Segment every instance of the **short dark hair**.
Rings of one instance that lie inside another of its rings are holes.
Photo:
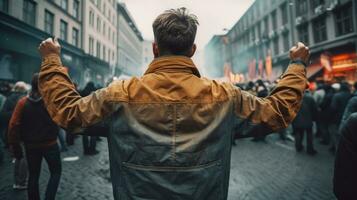
[[[32,77],[31,86],[31,91],[36,92],[38,92],[38,85],[39,73],[34,73]]]
[[[196,36],[197,28],[198,23],[197,16],[189,13],[186,8],[182,7],[183,8],[168,10],[158,16],[152,24],[155,40],[161,53],[167,53],[177,55],[187,55],[192,47]]]

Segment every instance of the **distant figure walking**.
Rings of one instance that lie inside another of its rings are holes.
[[[33,75],[32,82],[32,89],[29,95],[20,99],[11,118],[9,126],[9,144],[16,157],[22,157],[22,150],[20,144],[22,142],[24,143],[25,153],[27,160],[29,173],[28,188],[28,200],[40,200],[39,187],[39,175],[40,177],[42,159],[44,158],[49,166],[50,176],[45,195],[45,200],[54,200],[60,180],[61,172],[61,163],[59,147],[58,148],[57,140],[59,129],[57,125],[51,119],[45,107],[38,89],[38,75],[37,73]]]

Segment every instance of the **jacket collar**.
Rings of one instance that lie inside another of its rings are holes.
[[[184,56],[163,56],[153,60],[144,74],[154,73],[160,71],[166,71],[185,72],[192,73],[198,77],[202,77],[201,76],[198,70],[193,62],[191,58]]]

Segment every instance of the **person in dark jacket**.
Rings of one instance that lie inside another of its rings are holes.
[[[355,82],[354,85],[354,93],[352,97],[348,102],[343,115],[341,120],[340,129],[342,128],[351,114],[357,112],[357,82]]]
[[[7,131],[9,122],[16,105],[20,98],[21,98],[27,94],[27,87],[25,82],[19,81],[14,86],[12,90],[9,95],[5,101],[1,111],[0,120],[1,118],[1,128],[2,138],[4,142],[6,147],[8,146],[7,143]]]
[[[99,153],[98,149],[97,151],[96,148],[97,136],[95,136],[94,137],[96,128],[93,126],[85,129],[82,138],[83,147],[83,151],[85,155],[94,155]],[[85,97],[89,95],[96,90],[96,88],[93,82],[88,82],[85,87],[80,93],[81,97]],[[88,135],[92,135],[93,136],[88,136]]]
[[[255,89],[256,93],[256,96],[262,98],[264,98],[269,95],[269,92],[263,81],[259,79],[259,80],[256,81]],[[252,141],[256,142],[259,141],[265,141],[265,136],[257,136],[252,139]]]
[[[357,136],[356,132],[357,128],[357,111],[356,113],[351,114],[347,121],[341,128],[341,135],[336,153],[334,173],[333,183],[334,189],[334,193],[339,200],[352,200],[357,198],[357,192],[356,188],[357,182]]]
[[[1,127],[2,135],[5,147],[8,147],[8,140],[7,135],[8,125],[16,105],[20,98],[26,95],[27,91],[27,86],[25,82],[19,81],[14,86],[3,106],[1,114]],[[15,156],[14,163],[14,180],[13,189],[20,190],[26,189],[27,187],[26,181],[28,176],[27,171],[27,167],[25,159],[21,157],[16,158]]]
[[[329,124],[329,131],[331,135],[332,146],[331,147],[332,152],[335,152],[336,146],[338,144],[339,136],[338,132],[339,130],[339,126],[344,112],[348,102],[351,97],[351,94],[349,89],[349,85],[346,83],[341,83],[340,90],[333,96],[330,107],[331,111],[331,120]]]
[[[320,105],[319,106],[320,110],[318,114],[319,114],[320,131],[322,132],[322,137],[321,144],[328,145],[329,145],[331,139],[330,138],[330,134],[328,128],[328,127],[332,113],[331,114],[331,109],[330,107],[332,99],[334,95],[334,91],[332,87],[330,85],[326,84],[323,87],[325,94],[323,99]]]
[[[61,173],[61,163],[59,147],[58,148],[57,140],[59,128],[51,119],[45,107],[38,89],[38,75],[37,73],[33,75],[32,84],[32,89],[29,95],[20,99],[16,106],[10,121],[8,137],[10,148],[16,158],[20,158],[23,157],[20,142],[24,143],[29,172],[28,187],[28,200],[40,200],[39,187],[39,175],[40,177],[42,159],[44,158],[48,165],[50,173],[50,178],[47,187],[45,197],[46,200],[54,200],[59,184]]]
[[[301,152],[303,149],[302,141],[303,141],[304,134],[306,131],[307,147],[307,153],[311,155],[313,155],[317,153],[313,145],[313,131],[312,133],[313,122],[316,121],[317,116],[317,107],[314,99],[308,90],[305,94],[304,96],[301,108],[296,117],[292,123],[294,133],[295,137],[295,147],[297,152]]]

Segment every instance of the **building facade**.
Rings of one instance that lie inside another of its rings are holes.
[[[116,0],[84,0],[83,3],[83,23],[82,29],[83,44],[82,48],[88,56],[97,59],[92,59],[94,62],[87,63],[88,66],[85,72],[86,79],[91,80],[98,80],[105,83],[113,76],[117,59],[117,50],[116,46],[117,38],[117,15],[116,10],[117,4]],[[107,76],[102,76],[102,74],[107,74]]]
[[[99,85],[104,85],[110,79],[113,74],[117,59],[117,14],[116,10],[117,0],[0,0],[0,75],[0,79],[19,80],[30,81],[32,72],[38,71],[40,63],[40,59],[37,50],[40,41],[48,37],[59,37],[62,47],[62,60],[63,64],[68,70],[72,78],[81,87],[90,80]]]
[[[131,76],[137,76],[142,75],[143,70],[142,63],[142,45],[143,39],[141,33],[136,26],[135,22],[126,7],[125,3],[118,3],[117,11],[118,31],[117,35],[118,39],[117,46],[117,66],[116,75],[124,74]]]
[[[65,1],[55,0],[51,1],[41,0],[0,0],[0,31],[1,35],[0,44],[0,79],[19,80],[24,80],[30,82],[32,73],[39,71],[40,59],[37,49],[40,41],[51,36],[55,36],[59,38],[63,47],[62,52],[62,58],[64,66],[69,70],[69,72],[80,85],[82,83],[83,77],[81,73],[83,65],[82,59],[83,53],[80,48],[82,47],[82,16],[81,1],[77,0],[69,0]]]
[[[153,48],[153,41],[145,40],[144,40],[142,44],[142,59],[143,67],[143,71],[145,71],[153,60],[154,59]]]
[[[310,47],[312,55],[312,63],[307,69],[309,77],[312,77],[318,73],[328,79],[340,77],[344,79],[351,80],[356,78],[357,56],[356,57],[357,35],[357,2],[353,0],[256,0],[252,5],[230,30],[226,35],[228,41],[225,45],[225,52],[217,51],[216,57],[224,57],[224,63],[219,69],[224,72],[224,66],[230,66],[233,72],[244,74],[248,80],[252,80],[261,78],[271,80],[278,78],[288,65],[289,61],[288,53],[291,46],[300,40],[305,43]]]

